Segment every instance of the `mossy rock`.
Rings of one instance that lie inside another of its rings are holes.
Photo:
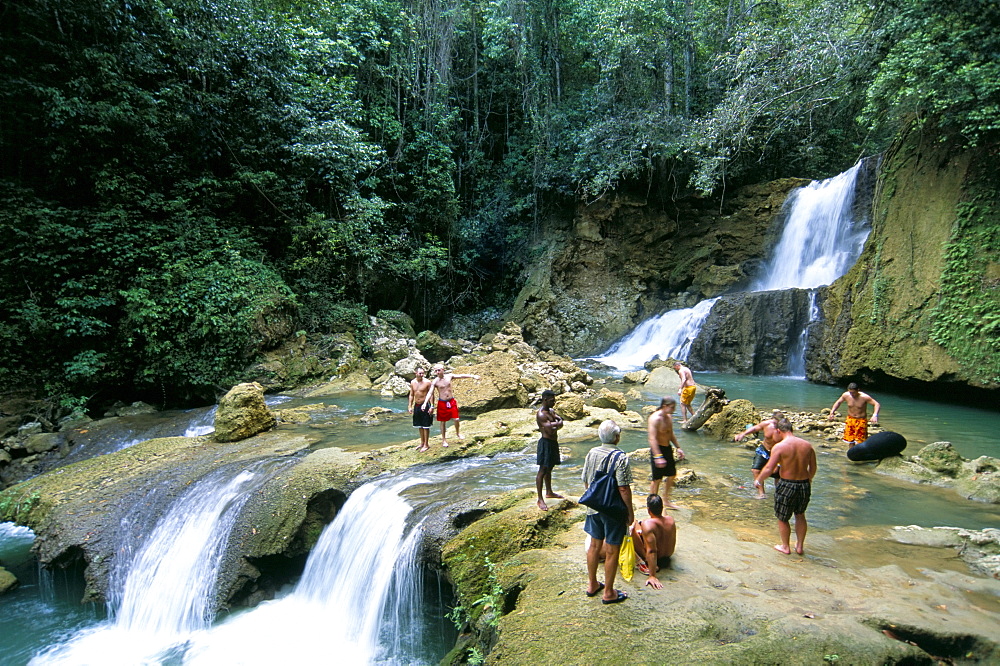
[[[759,420],[758,410],[749,400],[739,399],[728,402],[719,413],[712,416],[703,427],[719,440],[730,440],[736,434],[746,429],[746,424],[756,424]]]
[[[965,461],[949,442],[937,442],[924,447],[913,457],[913,461],[934,472],[955,478],[959,474]]]

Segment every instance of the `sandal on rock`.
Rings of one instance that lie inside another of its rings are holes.
[[[628,595],[624,592],[618,591],[618,595],[617,598],[610,600],[602,599],[602,604],[610,604],[619,603],[627,599]]]

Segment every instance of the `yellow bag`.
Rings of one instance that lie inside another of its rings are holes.
[[[636,555],[633,543],[632,536],[625,536],[619,554],[619,570],[623,579],[630,582],[633,576],[636,560]]]

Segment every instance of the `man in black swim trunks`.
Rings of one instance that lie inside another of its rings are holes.
[[[648,578],[645,584],[656,589],[662,589],[662,585],[657,577],[658,570],[669,567],[676,543],[676,524],[671,516],[662,514],[663,506],[662,498],[657,494],[649,494],[646,501],[649,519],[632,523],[631,534],[636,553],[641,561],[638,566],[641,572],[647,574]]]
[[[539,467],[536,477],[537,501],[537,507],[545,512],[548,508],[542,496],[543,483],[546,491],[545,498],[562,498],[562,496],[553,492],[551,485],[551,477],[554,466],[560,464],[561,460],[557,438],[557,432],[563,425],[563,419],[554,412],[555,396],[554,391],[546,390],[541,393],[541,406],[536,415],[536,419],[541,435],[537,445],[536,463]]]
[[[659,494],[661,480],[664,480],[663,505],[670,510],[679,508],[670,501],[670,497],[676,474],[674,451],[675,446],[679,458],[684,459],[684,453],[680,448],[672,427],[672,416],[676,408],[677,401],[672,397],[668,396],[662,398],[659,409],[652,413],[648,420],[648,440],[650,448],[651,464],[651,479],[650,494]]]
[[[420,445],[416,451],[423,452],[429,450],[429,433],[433,417],[433,409],[424,402],[432,386],[432,382],[425,377],[425,369],[418,366],[415,371],[415,378],[409,383],[408,412],[413,414],[413,427],[418,428],[420,440]]]

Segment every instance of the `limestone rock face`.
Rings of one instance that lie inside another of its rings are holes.
[[[276,424],[276,418],[264,402],[263,389],[258,383],[244,383],[233,387],[220,401],[216,412],[214,438],[220,442],[230,442],[239,441],[273,428]]]
[[[528,402],[528,391],[520,384],[520,371],[511,355],[501,352],[489,353],[479,364],[455,368],[454,373],[479,375],[481,380],[467,379],[458,379],[453,381],[453,388],[461,410],[467,413],[476,414],[491,410],[526,406]]]
[[[928,143],[918,129],[910,129],[889,152],[889,159],[881,166],[871,233],[857,264],[818,296],[823,319],[810,327],[806,375],[810,380],[832,383],[885,376],[904,381],[967,385],[996,392],[1000,387],[1000,367],[996,331],[983,325],[982,316],[963,316],[976,312],[996,312],[1000,297],[996,278],[997,234],[993,231],[991,240],[968,241],[984,225],[996,224],[999,203],[993,149],[958,151],[950,143]],[[951,310],[943,308],[943,287],[960,282],[964,301]],[[978,189],[976,221],[958,221],[958,210]],[[949,244],[964,246],[966,253],[955,265],[948,261]]]
[[[408,356],[414,344],[414,340],[401,335],[399,329],[385,321],[374,317],[370,317],[370,332],[368,337],[372,358],[384,361],[391,365]],[[397,313],[402,316],[401,322],[405,323],[408,317],[402,313]],[[412,323],[409,329],[412,330]]]
[[[623,374],[623,383],[633,383],[642,384],[646,382],[649,377],[650,373],[644,370],[629,372]]]
[[[571,217],[552,227],[512,309],[512,317],[523,325],[526,342],[576,357],[600,353],[646,318],[672,308],[693,306],[701,298],[713,296],[749,279],[773,238],[772,221],[790,190],[807,182],[800,179],[789,179],[745,187],[718,199],[689,197],[663,204],[625,194],[609,196],[589,204],[580,204]]]
[[[694,367],[704,367],[743,374],[786,374],[789,367],[789,352],[796,349],[801,332],[809,321],[810,311],[810,296],[807,290],[791,289],[779,291],[744,293],[723,296],[715,303],[696,340],[692,343],[688,360]]]

